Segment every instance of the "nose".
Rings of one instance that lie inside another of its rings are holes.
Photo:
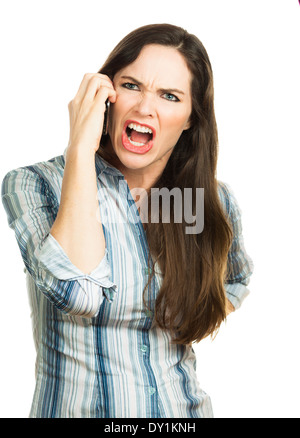
[[[155,105],[155,97],[154,95],[153,97],[151,93],[140,93],[138,102],[136,103],[135,110],[137,111],[140,116],[153,118],[156,112]]]

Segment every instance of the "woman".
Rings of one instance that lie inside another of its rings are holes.
[[[188,418],[213,416],[210,399],[199,387],[192,344],[215,332],[228,313],[239,306],[248,293],[247,287],[253,264],[244,251],[238,206],[228,187],[216,181],[217,131],[214,113],[212,69],[206,52],[199,39],[178,27],[164,24],[144,26],[130,33],[116,46],[99,72],[85,75],[74,100],[70,101],[70,140],[63,156],[11,171],[5,177],[2,185],[3,201],[10,227],[14,229],[26,268],[28,289],[33,313],[33,327],[37,351],[35,392],[30,417],[175,417]],[[195,232],[187,232],[186,214],[175,220],[176,198],[170,195],[170,221],[163,220],[163,205],[153,214],[153,188],[171,190],[191,189],[191,202],[181,204],[192,208],[194,218],[199,199],[197,189],[204,187],[204,228]]]

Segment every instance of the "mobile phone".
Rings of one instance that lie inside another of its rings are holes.
[[[103,135],[107,135],[108,133],[109,114],[110,105],[110,101],[107,99],[105,103],[106,107],[105,113],[104,116],[103,133]]]

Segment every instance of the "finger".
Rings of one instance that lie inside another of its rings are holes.
[[[104,78],[100,78],[97,76],[93,76],[90,80],[87,86],[85,94],[83,98],[82,102],[92,102],[100,89],[103,87],[111,88],[113,91],[114,89],[112,82],[108,79]]]
[[[112,103],[115,103],[116,99],[116,91],[111,87],[102,86],[99,90],[95,98],[95,106],[100,107],[103,105],[104,112],[106,108],[105,106],[105,103],[107,99]]]
[[[74,99],[75,102],[81,103],[85,95],[86,95],[87,89],[89,85],[91,80],[96,77],[112,83],[109,77],[105,75],[97,73],[86,73],[83,78],[80,85],[77,93]]]
[[[87,75],[86,81],[83,85],[83,86],[79,93],[78,98],[81,102],[84,100],[91,101],[93,100],[97,92],[101,86],[102,85],[108,86],[113,86],[112,82],[107,76],[98,74],[93,74],[88,76]]]
[[[92,73],[86,73],[83,77],[77,92],[73,100],[76,101],[81,102],[82,99],[86,92],[86,90],[88,83],[90,79],[93,75]]]

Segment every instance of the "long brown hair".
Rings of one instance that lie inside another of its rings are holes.
[[[215,332],[226,317],[226,297],[224,287],[228,252],[231,244],[232,234],[230,226],[220,203],[216,173],[218,149],[218,139],[214,108],[214,96],[212,68],[205,48],[198,38],[180,27],[168,24],[155,24],[141,27],[128,34],[114,49],[99,72],[107,75],[112,79],[117,72],[133,62],[146,44],[158,44],[176,48],[183,56],[192,74],[191,94],[192,100],[191,127],[183,132],[174,149],[162,174],[155,184],[158,189],[166,187],[170,190],[178,186],[184,194],[184,188],[192,188],[195,199],[196,188],[204,188],[204,230],[197,234],[186,234],[186,220],[175,224],[171,217],[170,223],[153,223],[149,220],[146,229],[148,243],[151,256],[158,264],[163,280],[155,302],[155,319],[159,327],[170,330],[173,334],[174,343],[188,344],[194,341],[198,342],[204,337]],[[106,138],[103,135],[98,153],[105,153]],[[152,271],[147,287],[151,282],[154,271]],[[151,194],[149,200],[149,215],[151,208]],[[193,203],[193,214],[195,214],[195,202]]]

